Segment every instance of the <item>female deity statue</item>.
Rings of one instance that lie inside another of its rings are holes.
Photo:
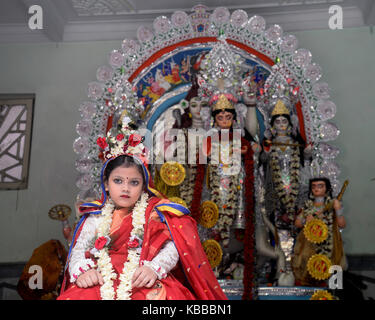
[[[208,157],[207,164],[198,163],[191,210],[193,216],[199,223],[199,229],[201,238],[212,267],[216,269],[217,277],[224,277],[224,272],[230,263],[230,256],[244,248],[245,271],[242,266],[238,266],[247,275],[252,278],[252,254],[254,247],[253,235],[254,231],[253,218],[253,157],[254,151],[258,151],[259,146],[255,143],[251,143],[241,136],[241,130],[234,129],[235,122],[240,114],[235,108],[236,99],[233,95],[226,93],[220,93],[212,97],[210,101],[212,119],[214,128],[210,130],[203,142],[203,153]],[[236,239],[233,230],[239,228],[244,230],[244,237],[243,244]],[[243,217],[243,225],[237,225],[236,220],[239,216]],[[232,161],[228,161],[228,154]],[[236,272],[241,273],[240,269]]]
[[[330,276],[328,268],[332,265],[338,265],[345,269],[346,263],[341,236],[339,229],[345,228],[346,222],[343,213],[343,209],[339,200],[343,194],[343,190],[336,199],[332,199],[332,192],[330,180],[323,177],[311,179],[309,183],[309,198],[305,203],[295,221],[295,226],[301,230],[297,238],[292,261],[292,266],[296,281],[296,285],[307,286],[320,286],[325,284],[324,280]]]
[[[304,159],[311,157],[311,152],[312,148],[309,144],[306,148],[305,143],[302,138],[293,127],[289,110],[280,98],[276,103],[271,115],[270,125],[271,129],[265,132],[265,138],[263,141],[263,150],[260,159],[264,166],[265,203],[266,211],[270,219],[274,223],[276,234],[274,235],[276,244],[280,244],[281,248],[285,255],[287,264],[286,267],[290,272],[290,262],[294,240],[294,222],[298,204],[300,192],[300,176],[302,167],[304,163]]]

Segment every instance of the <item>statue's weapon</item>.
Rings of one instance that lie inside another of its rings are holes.
[[[340,192],[337,197],[337,200],[341,200],[346,189],[349,183],[349,180],[345,180],[345,181],[342,187]],[[325,207],[323,211],[323,212],[330,211],[332,209],[333,205],[333,201],[330,201]]]

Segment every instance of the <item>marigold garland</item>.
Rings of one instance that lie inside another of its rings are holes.
[[[244,290],[242,298],[244,300],[253,300],[254,276],[255,271],[254,267],[254,257],[255,243],[254,236],[255,232],[254,223],[254,196],[253,192],[254,186],[254,168],[253,151],[250,144],[247,140],[243,139],[242,138],[241,143],[247,147],[248,151],[244,157],[244,164],[246,177],[245,178],[245,214],[246,224],[244,238],[244,260],[245,264],[244,269],[244,279],[243,277]]]

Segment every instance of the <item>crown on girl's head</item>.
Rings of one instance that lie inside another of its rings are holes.
[[[128,126],[131,121],[130,117],[125,117],[122,121],[122,127],[117,131],[112,129],[108,131],[106,137],[98,137],[97,144],[100,149],[100,153],[99,157],[104,161],[123,155],[136,156],[144,160],[147,159],[147,150],[143,143],[144,137],[138,134],[137,131],[133,130]]]

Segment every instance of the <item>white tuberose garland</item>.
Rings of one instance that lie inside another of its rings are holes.
[[[132,292],[131,282],[133,275],[139,264],[141,249],[141,245],[137,248],[129,248],[127,261],[124,264],[122,272],[119,277],[120,281],[117,291],[117,300],[130,300]],[[108,253],[108,247],[105,247],[95,254],[98,259],[98,268],[103,278],[104,282],[100,289],[101,297],[104,300],[115,300],[115,293],[113,281],[117,278],[117,275],[113,268],[110,257]],[[130,235],[130,239],[138,238],[139,239],[143,239],[145,219],[145,213],[148,203],[148,193],[143,193],[135,205],[132,214],[132,222],[133,228]],[[112,223],[113,213],[115,206],[112,200],[109,200],[105,205],[102,211],[102,219],[103,219],[98,228],[98,237],[104,237],[109,235],[110,228]]]

